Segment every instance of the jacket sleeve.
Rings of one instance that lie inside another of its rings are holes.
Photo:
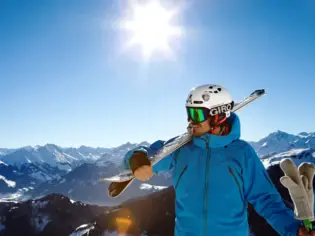
[[[293,212],[290,208],[287,208],[283,201],[281,196],[272,182],[269,175],[255,151],[248,143],[248,147],[246,147],[246,155],[245,160],[246,164],[244,170],[245,175],[244,178],[245,197],[253,206],[258,214],[265,218],[266,221],[282,236],[298,236],[298,229],[301,225],[301,221],[295,219]]]
[[[140,146],[127,152],[124,158],[124,162],[127,169],[130,169],[130,159],[132,156],[134,152],[142,152],[146,153],[149,157],[151,156],[164,145],[170,142],[176,138],[177,137],[175,137],[171,139],[165,142],[166,141],[159,140],[153,143],[148,147],[144,146]],[[156,175],[160,172],[171,170],[174,165],[174,158],[176,155],[177,151],[175,151],[157,163],[153,166],[153,171]]]

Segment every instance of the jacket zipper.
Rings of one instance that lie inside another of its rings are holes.
[[[179,177],[175,186],[175,189],[177,189],[179,183],[182,176],[185,172],[187,169],[188,165],[186,165],[182,171]]]
[[[210,155],[209,140],[206,140],[207,155],[206,164],[206,173],[205,185],[204,190],[205,188],[204,199],[204,236],[207,236],[207,206],[208,200],[207,202],[208,194],[208,182],[209,176],[208,178],[209,173],[209,169]]]
[[[229,171],[230,175],[231,174],[235,181],[238,187],[241,198],[243,199],[243,196],[240,183],[239,182],[237,179],[233,170],[231,167],[228,167]]]

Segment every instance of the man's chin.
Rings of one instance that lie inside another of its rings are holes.
[[[193,138],[194,137],[199,137],[203,135],[203,133],[202,132],[194,131],[192,133]]]

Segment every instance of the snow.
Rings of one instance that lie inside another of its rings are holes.
[[[254,148],[261,158],[262,157],[268,155],[278,154],[293,149],[315,148],[315,133],[302,132],[296,135],[287,133],[282,131],[277,131],[272,133],[257,142],[249,142]]]
[[[8,166],[8,165],[0,160],[0,165],[3,165]]]
[[[48,201],[40,201],[34,202],[34,200],[32,204],[33,208],[43,208],[50,202]]]
[[[315,150],[311,148],[301,148],[299,149],[294,149],[284,152],[278,154],[272,155],[270,157],[262,159],[262,162],[265,167],[266,168],[267,168],[271,165],[279,164],[281,160],[285,158],[289,158],[292,159],[297,166],[301,164],[303,162],[310,162],[314,164],[315,164]]]
[[[35,188],[33,187],[25,187],[18,190],[21,192],[26,192],[30,190],[33,190]]]
[[[159,186],[147,184],[144,183],[140,185],[140,189],[145,190],[155,190],[157,191],[162,190],[168,187],[166,186]]]
[[[77,228],[76,229],[74,232],[69,235],[70,236],[81,236],[87,233],[91,230],[94,229],[94,226],[89,224],[84,224],[82,225]]]
[[[17,206],[13,206],[15,207],[11,207],[9,211],[10,212],[11,212],[15,209],[16,209],[20,208]]]
[[[46,181],[52,180],[52,178],[50,176],[43,172],[39,171],[38,172],[34,172],[29,175],[35,179],[45,182]]]
[[[76,162],[84,160],[94,160],[102,155],[96,148],[92,159],[90,153],[85,155],[81,153],[76,155],[77,150],[73,151],[67,152],[67,150],[56,145],[48,144],[44,146],[34,146],[36,147],[29,146],[20,148],[13,151],[1,157],[3,162],[7,164],[10,164],[19,168],[24,164],[47,164],[54,167],[57,167],[62,170],[67,170],[71,169],[72,165]]]
[[[12,187],[13,189],[16,185],[16,182],[14,181],[9,180],[4,177],[5,176],[0,175],[0,179],[1,179],[9,186],[7,187]]]
[[[0,194],[0,202],[15,202],[15,200],[18,200],[22,195],[20,191],[17,192],[12,194],[11,193],[9,194]]]

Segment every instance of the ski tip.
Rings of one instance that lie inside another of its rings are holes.
[[[112,182],[108,187],[108,196],[112,198],[117,198],[115,197],[119,196],[122,191],[121,185],[120,184],[116,182]]]
[[[258,95],[258,96],[262,95],[266,93],[265,89],[258,89],[254,91],[251,95]]]
[[[133,182],[134,178],[131,179],[123,182],[112,182],[108,187],[108,196],[112,198],[116,198],[124,192],[129,185]]]

